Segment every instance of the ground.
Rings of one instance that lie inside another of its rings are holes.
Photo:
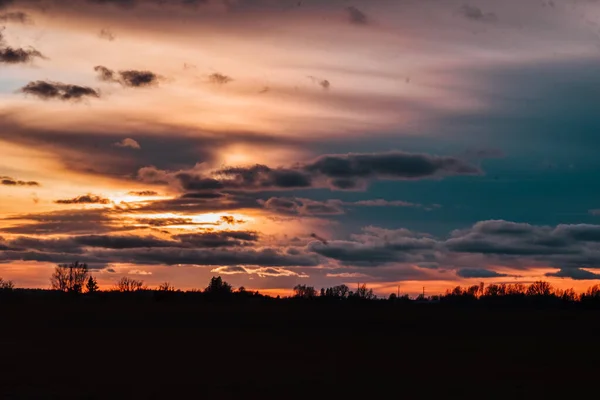
[[[600,311],[588,309],[562,309],[460,307],[447,305],[325,304],[314,302],[252,302],[244,303],[128,301],[49,301],[41,298],[27,301],[0,302],[2,365],[0,397],[4,399],[204,398],[218,399],[239,398],[259,399],[270,398],[540,398],[562,396],[581,399],[598,376],[600,347]]]

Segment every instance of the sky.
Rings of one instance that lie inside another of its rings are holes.
[[[75,0],[0,0],[0,277],[13,280],[17,287],[47,288],[55,264],[85,261],[104,289],[124,276],[142,280],[152,287],[166,281],[181,289],[203,288],[217,274],[235,286],[273,294],[287,294],[296,283],[320,287],[365,283],[377,293],[439,293],[458,285],[545,280],[558,287],[584,289],[600,280],[600,135],[600,2],[590,0]]]

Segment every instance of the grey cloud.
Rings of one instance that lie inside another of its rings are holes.
[[[42,53],[37,50],[32,48],[28,49],[6,47],[4,48],[0,48],[0,63],[11,64],[19,64],[28,63],[32,61],[36,58],[45,58]]]
[[[128,192],[129,195],[138,196],[158,196],[159,194],[158,192],[151,190],[143,190],[141,191],[132,191]]]
[[[430,261],[438,244],[434,239],[415,234],[404,229],[390,230],[379,228],[369,227],[363,229],[363,233],[354,236],[352,241],[331,240],[326,242],[311,242],[307,247],[312,251],[323,256],[339,261],[344,265],[367,266],[379,266],[391,263]]]
[[[272,210],[280,213],[289,214],[309,216],[314,215],[336,215],[343,214],[342,202],[338,200],[317,201],[303,198],[288,198],[272,197],[265,201],[258,201],[267,209]]]
[[[210,83],[216,84],[219,85],[224,85],[234,80],[230,77],[226,75],[219,73],[214,73],[210,75],[209,75],[208,79]]]
[[[1,219],[2,222],[10,222],[13,226],[0,228],[0,231],[13,234],[38,235],[61,234],[91,234],[109,232],[113,232],[130,229],[121,224],[115,219],[115,215],[110,210],[102,209],[95,209],[93,210],[69,210],[32,214],[25,214],[8,217]]]
[[[578,268],[564,268],[557,271],[558,272],[544,274],[549,277],[569,278],[575,280],[595,280],[600,279],[600,274],[595,273],[585,270]]]
[[[377,207],[420,207],[423,205],[404,201],[390,201],[382,199],[375,199],[373,200],[364,200],[353,202],[346,202],[345,204],[351,206]]]
[[[368,23],[368,19],[366,14],[357,8],[353,6],[348,6],[346,10],[348,14],[349,20],[351,23],[360,25],[364,25]]]
[[[96,195],[91,194],[87,194],[70,199],[64,199],[56,200],[55,203],[58,204],[109,204],[110,200],[101,197]]]
[[[39,182],[33,181],[25,181],[13,179],[12,177],[4,176],[0,176],[0,185],[5,186],[40,186]]]
[[[27,84],[27,85],[20,89],[20,92],[38,97],[44,100],[55,99],[66,101],[77,101],[87,97],[99,98],[100,96],[99,92],[89,87],[60,83],[61,82],[41,81],[35,81]]]
[[[459,277],[466,278],[487,278],[504,277],[508,277],[509,275],[496,272],[496,271],[485,269],[459,269],[456,273]]]
[[[487,12],[482,11],[479,7],[473,6],[474,5],[464,4],[460,9],[461,14],[466,18],[472,20],[484,22],[496,22],[498,19],[495,13]]]
[[[0,14],[0,22],[9,22],[25,24],[31,24],[32,20],[28,14],[24,12],[18,11],[14,11],[16,12],[8,12]],[[1,5],[0,3],[0,7],[1,9]]]
[[[188,126],[168,125],[149,121],[126,121],[107,119],[108,127],[100,127],[90,124],[54,126],[50,118],[44,126],[29,126],[22,121],[27,121],[27,116],[22,112],[0,112],[0,140],[39,149],[54,155],[63,163],[64,167],[74,171],[129,180],[134,180],[139,171],[145,167],[149,176],[139,180],[149,183],[167,184],[157,177],[149,174],[163,172],[163,177],[167,177],[165,170],[181,171],[197,163],[210,163],[216,160],[222,150],[234,144],[242,144],[249,147],[260,146],[264,151],[295,146],[302,146],[302,142],[292,138],[247,132],[230,132],[218,135],[213,132],[193,129]],[[112,145],[124,138],[134,138],[144,146],[142,151],[129,151],[125,158],[123,154],[124,149]],[[177,181],[173,174],[168,178],[172,181]]]
[[[155,86],[158,82],[160,77],[156,74],[150,71],[126,70],[119,71],[118,73],[104,66],[99,65],[93,68],[98,74],[98,79],[108,82],[117,82],[124,86],[137,88],[144,87]]]

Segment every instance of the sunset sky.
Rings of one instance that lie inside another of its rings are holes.
[[[320,287],[366,283],[382,296],[396,291],[438,293],[456,285],[547,280],[560,287],[581,289],[600,282],[600,247],[600,1],[585,0],[0,0],[0,171],[0,277],[13,280],[17,286],[47,288],[53,265],[79,260],[88,264],[104,289],[125,275],[143,280],[152,287],[166,280],[181,289],[201,288],[216,274],[236,286],[283,295],[298,283]]]

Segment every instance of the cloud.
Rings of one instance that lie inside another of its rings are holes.
[[[58,211],[40,213],[20,214],[0,219],[2,223],[10,222],[10,227],[1,227],[0,231],[13,234],[36,235],[69,234],[73,235],[90,234],[95,234],[109,232],[116,232],[131,229],[118,220],[115,214],[108,209],[75,210],[71,209]]]
[[[426,261],[430,260],[438,244],[434,239],[413,233],[405,229],[394,230],[372,227],[366,227],[361,234],[353,235],[351,240],[330,240],[326,242],[310,242],[308,248],[312,251],[323,256],[339,261],[343,265],[370,267],[382,266],[387,264]]]
[[[281,213],[307,216],[330,215],[339,215],[344,213],[341,201],[337,200],[317,201],[304,198],[288,198],[272,197],[265,201],[258,201],[267,209]]]
[[[158,196],[159,194],[158,192],[151,190],[144,190],[142,191],[131,191],[127,193],[130,195],[143,197],[144,196]]]
[[[129,138],[126,138],[121,141],[114,143],[114,145],[118,147],[136,149],[141,149],[141,147],[137,141],[133,139]]]
[[[110,41],[114,41],[116,38],[112,32],[108,29],[104,28],[99,32],[99,37],[102,39]]]
[[[32,48],[28,49],[16,48],[9,47],[0,48],[0,63],[11,64],[19,64],[30,63],[33,59],[38,58],[46,58],[37,50]]]
[[[460,8],[461,15],[468,19],[477,21],[486,22],[496,22],[498,19],[496,14],[489,12],[484,12],[478,7],[466,4]]]
[[[313,76],[308,76],[308,77],[313,83],[317,84],[323,88],[324,90],[328,90],[331,86],[330,80],[317,78]]]
[[[253,275],[257,275],[260,277],[304,277],[302,278],[309,277],[304,274],[300,274],[283,268],[267,267],[256,267],[230,266],[224,266],[212,269],[211,272],[219,274],[228,275],[244,274]]]
[[[458,277],[467,278],[487,278],[504,277],[508,277],[509,275],[496,272],[496,271],[485,269],[459,269],[456,273]]]
[[[293,166],[273,168],[265,165],[257,164],[252,166],[234,167],[225,167],[211,172],[194,170],[182,171],[176,173],[158,170],[151,167],[141,169],[138,174],[141,180],[147,182],[162,182],[177,181],[183,190],[194,191],[231,189],[261,191],[272,189],[285,190],[303,188],[316,188],[327,187],[338,190],[363,189],[369,179],[412,180],[458,175],[479,175],[483,172],[477,167],[455,157],[399,152],[365,154],[355,153],[343,155],[325,155],[305,164],[297,164]]]
[[[158,75],[152,72],[148,71],[124,70],[126,71],[120,71],[121,81],[124,86],[131,87],[144,87],[156,85],[158,81]]]
[[[210,83],[216,84],[219,85],[224,85],[234,80],[230,77],[226,75],[219,73],[214,73],[208,76],[208,78]]]
[[[152,275],[152,272],[136,269],[132,270],[129,270],[128,273],[130,275]]]
[[[27,84],[27,85],[20,89],[20,92],[38,97],[44,100],[52,99],[56,99],[64,101],[77,101],[87,97],[99,98],[100,96],[99,92],[89,87],[60,83],[61,82],[41,81],[35,81]]]
[[[592,209],[588,211],[589,213],[590,214],[594,216],[599,216],[600,214],[600,209]]]
[[[17,11],[15,12],[9,12],[0,14],[0,22],[9,22],[25,24],[31,24],[32,20],[28,14],[24,12]]]
[[[395,151],[393,152],[364,154],[358,153],[352,153],[345,155],[325,155],[304,166],[304,170],[311,173],[329,178],[331,187],[338,189],[347,189],[356,187],[360,185],[360,180],[367,179],[391,179],[408,180],[457,175],[478,175],[483,172],[477,167],[457,158],[448,156],[439,156]]]
[[[365,13],[361,11],[357,8],[353,6],[350,6],[346,8],[347,14],[348,12],[349,21],[354,24],[360,25],[364,25],[368,23],[368,19]]]
[[[159,79],[158,75],[150,71],[130,70],[123,70],[118,72],[118,73],[106,67],[100,65],[93,68],[98,74],[98,79],[108,82],[116,82],[126,87],[131,87],[136,88],[154,86],[158,83]]]
[[[7,176],[0,176],[0,185],[5,186],[40,186],[39,182],[33,181],[27,181],[17,180]]]
[[[63,199],[54,201],[57,204],[109,204],[110,200],[101,197],[96,195],[91,194],[87,194],[70,199]]]
[[[343,203],[350,206],[378,207],[421,207],[423,205],[404,201],[390,201],[382,199],[376,199],[372,200],[364,200],[352,202]]]
[[[545,276],[550,277],[569,278],[575,280],[596,280],[600,279],[600,274],[595,273],[579,268],[563,268],[565,269],[560,269],[556,272],[552,273],[546,273]]]

